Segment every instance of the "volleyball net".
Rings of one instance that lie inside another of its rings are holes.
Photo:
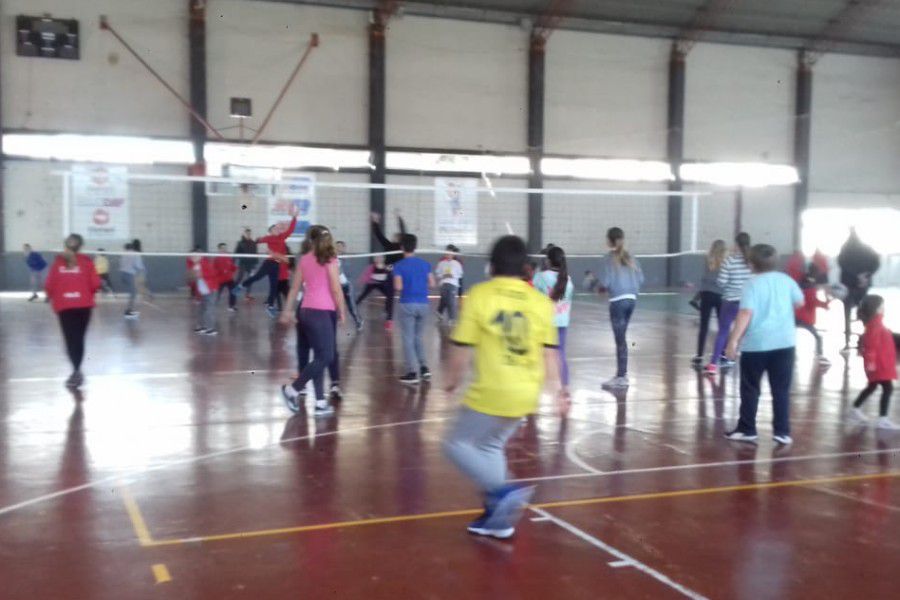
[[[85,240],[85,252],[109,254],[113,270],[126,245],[138,239],[152,286],[160,291],[182,287],[185,259],[192,254],[219,254],[219,244],[224,244],[224,254],[246,263],[266,257],[267,245],[259,245],[257,257],[237,253],[237,243],[245,234],[254,240],[266,236],[270,227],[289,222],[292,212],[300,213],[295,233],[286,240],[291,253],[297,253],[306,229],[313,224],[326,225],[347,250],[343,260],[349,277],[356,279],[377,256],[385,253],[375,231],[391,241],[403,229],[418,236],[419,253],[436,264],[448,245],[457,247],[470,283],[483,279],[487,254],[495,240],[510,233],[528,238],[529,195],[540,194],[544,200],[540,247],[553,244],[566,249],[573,281],[597,271],[600,257],[607,253],[605,233],[613,225],[624,229],[629,250],[641,260],[651,285],[666,285],[672,261],[695,261],[714,239],[732,237],[735,219],[730,195],[699,189],[670,193],[662,183],[617,183],[609,185],[575,180],[550,180],[542,190],[528,190],[527,180],[506,177],[390,176],[386,185],[371,184],[367,173],[292,172],[275,169],[230,167],[224,176],[186,176],[176,168],[150,167],[73,166],[44,173],[39,184],[27,187],[35,197],[17,199],[33,215],[31,224],[6,242],[9,249],[26,242],[46,254],[60,251],[65,234],[78,232]],[[681,244],[676,252],[669,252],[668,210],[670,198],[681,198],[682,214]],[[374,225],[370,206],[373,195],[384,198],[384,213]],[[205,227],[205,239],[196,244],[198,219]],[[688,281],[694,277],[685,273],[678,279]]]

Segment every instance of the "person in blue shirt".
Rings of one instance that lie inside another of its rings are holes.
[[[30,244],[23,244],[23,252],[25,256],[25,260],[30,272],[30,279],[32,295],[28,301],[30,302],[38,299],[38,290],[43,287],[43,283],[44,273],[48,267],[47,263],[40,253],[34,251]]]
[[[416,235],[404,234],[400,243],[404,258],[394,265],[393,274],[394,288],[400,293],[399,308],[399,317],[404,353],[406,372],[399,380],[406,384],[415,384],[432,377],[427,365],[422,338],[429,311],[429,289],[435,287],[435,281],[430,263],[414,255],[418,241]]]
[[[740,365],[740,417],[736,428],[724,435],[729,440],[757,443],[756,417],[763,374],[767,373],[773,398],[773,419],[774,441],[780,445],[791,445],[789,414],[790,391],[795,358],[795,309],[804,303],[804,296],[799,286],[791,277],[775,270],[777,265],[777,252],[771,245],[761,244],[752,247],[749,254],[749,262],[754,274],[744,286],[737,318],[726,348],[726,356],[733,361],[740,345],[741,350]]]

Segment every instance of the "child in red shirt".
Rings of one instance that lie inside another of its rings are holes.
[[[216,304],[223,290],[227,290],[229,302],[228,310],[231,312],[236,312],[236,296],[233,291],[235,287],[235,275],[237,271],[237,266],[232,258],[225,256],[220,256],[213,259],[214,268],[216,272],[217,286]],[[219,254],[227,254],[227,247],[225,243],[220,243],[217,247]]]
[[[84,239],[78,234],[72,234],[66,239],[64,252],[58,256],[50,268],[45,284],[46,297],[59,318],[68,356],[74,370],[66,382],[66,386],[73,389],[81,386],[84,379],[80,369],[84,357],[86,332],[90,321],[92,309],[95,305],[94,295],[101,287],[101,280],[95,269],[93,261],[80,253]]]
[[[822,265],[814,260],[810,262],[807,268],[803,255],[798,252],[789,259],[786,269],[787,274],[797,282],[803,292],[805,303],[795,310],[795,318],[796,326],[807,331],[814,337],[816,345],[816,354],[819,364],[826,368],[831,362],[823,355],[823,341],[815,326],[817,318],[816,311],[820,308],[828,309],[829,303],[818,298],[818,284],[823,281],[827,281],[827,273],[822,272]]]
[[[192,255],[188,258],[196,283],[198,292],[201,299],[198,311],[197,325],[194,329],[194,333],[213,336],[218,334],[215,315],[215,293],[219,285],[219,274],[212,259],[206,256]]]
[[[877,295],[867,295],[862,300],[858,308],[858,315],[865,325],[865,331],[860,342],[860,353],[863,358],[866,373],[869,384],[860,394],[851,409],[850,418],[865,424],[868,420],[861,408],[870,395],[880,386],[882,390],[880,406],[880,417],[876,424],[877,429],[898,430],[900,426],[892,422],[888,416],[889,405],[893,387],[893,380],[897,378],[896,357],[896,349],[892,333],[883,323],[884,299]]]

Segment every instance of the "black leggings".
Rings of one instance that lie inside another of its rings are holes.
[[[893,385],[891,381],[880,381],[878,382],[870,382],[866,388],[860,393],[857,399],[854,403],[854,408],[860,408],[880,385],[882,389],[882,393],[880,403],[880,416],[886,417],[888,414],[890,399],[893,389]]]
[[[392,280],[390,278],[382,282],[376,283],[368,283],[355,301],[358,306],[372,291],[377,290],[381,291],[384,295],[386,299],[386,304],[385,308],[387,321],[391,321],[393,318],[394,294],[394,289]]]
[[[700,292],[700,327],[698,335],[697,351],[696,355],[703,357],[709,330],[709,325],[713,310],[715,310],[717,320],[718,319],[722,301],[722,295],[714,292],[706,291]]]
[[[241,282],[241,286],[248,290],[255,282],[267,277],[269,284],[269,291],[266,304],[275,306],[276,299],[278,292],[278,282],[279,264],[275,261],[267,258],[262,264],[255,274]]]
[[[75,308],[60,311],[58,315],[68,356],[75,372],[79,371],[82,363],[85,351],[85,336],[90,321],[92,308]]]

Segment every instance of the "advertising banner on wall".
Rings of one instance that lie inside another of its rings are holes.
[[[311,225],[315,223],[316,207],[316,178],[314,173],[284,171],[282,175],[282,181],[291,183],[277,186],[275,194],[269,199],[268,216],[267,224],[270,226],[277,223],[290,220],[291,207],[295,207],[298,212],[297,225],[291,239],[302,239]]]
[[[477,188],[480,180],[469,178],[453,178],[437,177],[435,181],[435,244],[441,246],[448,244],[454,244],[458,246],[466,246],[477,245],[478,218],[477,209]]]
[[[130,238],[130,217],[129,212],[127,166],[100,166],[76,165],[72,167],[70,205],[71,232],[80,234],[87,240],[124,240]]]

